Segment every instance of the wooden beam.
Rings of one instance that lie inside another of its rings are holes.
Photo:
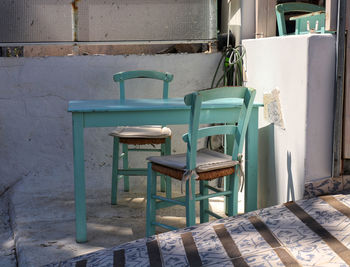
[[[338,177],[342,174],[343,150],[344,123],[344,94],[345,72],[345,56],[346,50],[345,44],[346,34],[345,30],[346,22],[346,5],[349,0],[338,1],[337,35],[336,36],[337,40],[336,47],[337,45],[336,54],[336,79],[335,102],[334,120],[333,131],[333,163],[332,173],[333,177]]]
[[[343,130],[344,128],[343,137],[343,158],[346,159],[350,159],[350,0],[347,0],[346,27],[347,34],[346,41],[346,46],[345,50],[346,58],[345,76],[344,81],[345,79],[344,106],[344,123]]]
[[[326,15],[325,30],[328,31],[336,31],[337,25],[337,10],[338,0],[326,0]]]
[[[276,0],[256,0],[256,34],[256,38],[262,38],[267,37],[276,36],[276,14],[275,12]]]

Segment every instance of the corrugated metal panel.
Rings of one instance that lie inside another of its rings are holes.
[[[217,0],[103,0],[86,0],[78,2],[78,41],[123,41],[148,40],[152,41],[163,40],[206,40],[216,38],[217,24]]]
[[[72,13],[71,0],[0,0],[0,42],[44,42],[67,41],[72,41]]]

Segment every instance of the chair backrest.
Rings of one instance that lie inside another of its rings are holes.
[[[121,100],[125,100],[125,80],[141,78],[155,79],[164,81],[163,82],[163,98],[166,99],[168,98],[168,92],[169,84],[173,79],[173,74],[168,73],[166,72],[162,72],[146,70],[139,70],[135,71],[130,71],[120,72],[113,75],[113,79],[114,81],[119,83],[120,87],[120,98]]]
[[[281,36],[287,35],[286,25],[285,20],[285,13],[292,12],[310,12],[325,11],[324,7],[316,5],[306,3],[302,3],[294,2],[295,3],[290,3],[280,4],[276,5],[275,9],[276,11],[277,22],[279,34]]]
[[[195,92],[185,96],[184,101],[186,105],[191,106],[189,129],[188,133],[183,136],[183,140],[187,143],[187,169],[194,170],[196,166],[196,162],[197,140],[210,136],[217,135],[234,135],[233,147],[228,149],[228,151],[233,151],[232,155],[232,159],[237,160],[238,153],[242,153],[243,145],[251,113],[256,92],[254,89],[243,87],[219,87],[221,88],[208,89]],[[210,126],[201,128],[199,128],[200,124],[201,108],[203,102],[214,100],[224,99],[230,98],[229,102],[236,103],[240,111],[238,118],[234,119],[233,115],[231,118],[224,116],[221,118],[213,118],[213,121],[205,121],[209,123],[223,123],[223,125]]]

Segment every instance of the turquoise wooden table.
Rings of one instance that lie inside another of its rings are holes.
[[[190,108],[184,104],[183,98],[171,98],[169,99],[129,99],[124,101],[116,100],[98,100],[70,101],[68,111],[72,112],[73,134],[74,172],[75,205],[76,225],[76,242],[87,242],[86,209],[85,175],[84,158],[84,128],[97,127],[131,126],[144,125],[165,125],[188,124]],[[257,209],[257,167],[258,133],[258,109],[262,104],[255,104],[252,113],[246,136],[245,170],[245,212],[252,211]],[[203,104],[200,121],[203,123],[207,123],[211,117],[218,118],[222,116],[232,118],[233,123],[238,116],[239,108],[243,103],[226,100],[210,102]]]

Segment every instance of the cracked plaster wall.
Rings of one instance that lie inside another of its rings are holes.
[[[112,75],[120,71],[140,69],[148,69],[172,72],[175,76],[170,86],[170,97],[180,97],[187,93],[197,89],[209,87],[214,72],[221,54],[172,54],[174,55],[113,56],[48,57],[44,58],[0,58],[0,194],[17,181],[29,175],[53,176],[57,173],[71,175],[73,180],[73,166],[71,114],[67,110],[69,100],[94,99],[111,99],[119,97],[119,89],[113,84]],[[110,175],[112,147],[112,140],[107,133],[112,129],[101,128],[85,130],[85,147],[86,169],[102,171],[103,175]],[[162,84],[140,81],[130,81],[127,85],[127,97],[159,97]],[[174,126],[174,131],[179,138],[173,138],[173,149],[179,152],[185,149],[180,136],[187,129],[181,126]],[[144,155],[132,157],[131,166],[144,162]]]

